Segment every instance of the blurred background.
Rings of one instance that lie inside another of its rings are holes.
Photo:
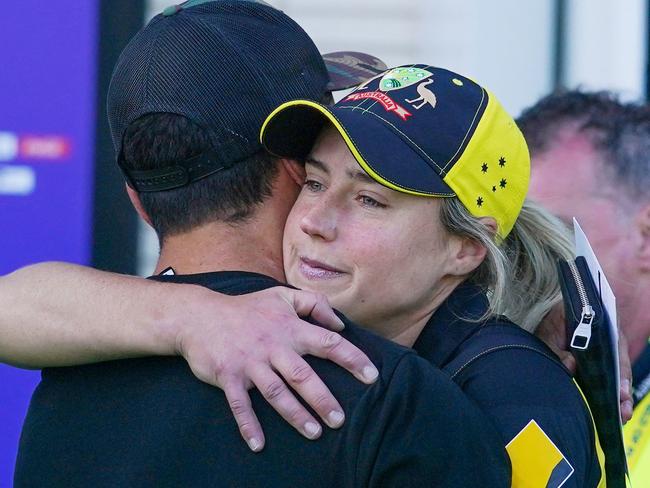
[[[0,275],[42,260],[64,260],[123,273],[149,275],[157,259],[157,240],[152,231],[138,221],[123,191],[123,182],[115,163],[105,115],[105,96],[113,64],[130,37],[154,15],[175,2],[164,0],[51,0],[0,1]],[[530,0],[523,2],[516,0],[399,0],[272,0],[268,2],[294,18],[311,36],[322,52],[345,50],[365,51],[383,59],[389,66],[417,62],[446,67],[473,78],[495,93],[514,116],[556,87],[616,90],[625,100],[646,100],[648,95],[648,0]],[[10,486],[21,423],[39,374],[0,365],[0,487]]]

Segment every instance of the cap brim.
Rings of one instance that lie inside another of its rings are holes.
[[[271,153],[279,157],[302,159],[307,157],[319,134],[327,123],[331,123],[341,135],[350,151],[364,171],[377,182],[387,187],[401,192],[420,196],[439,197],[448,197],[455,196],[454,192],[441,178],[427,161],[399,135],[382,122],[366,112],[349,108],[330,107],[307,100],[297,100],[285,103],[272,112],[263,124],[260,135],[261,144]]]
[[[387,66],[383,61],[369,54],[351,51],[339,51],[321,55],[329,74],[329,82],[326,87],[330,91],[337,91],[351,88],[360,84],[370,78],[386,70]]]

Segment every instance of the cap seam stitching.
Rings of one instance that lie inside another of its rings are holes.
[[[447,172],[441,167],[416,143],[411,139],[392,123],[379,115],[373,112],[361,108],[357,108],[363,111],[363,112],[374,116],[378,118],[383,121],[404,137],[420,151],[423,153],[421,154],[440,170],[444,175],[440,175],[443,179]],[[343,106],[336,108],[343,109],[350,109],[354,110],[357,109],[356,107],[347,107]]]
[[[147,70],[145,80],[145,94],[146,106],[150,105],[150,81],[152,66],[157,60],[159,52],[158,48],[158,44],[160,40],[161,34],[166,31],[161,32],[161,30],[159,30],[157,35],[154,40],[152,47],[153,52],[149,62],[147,66]],[[133,120],[132,119],[125,127],[124,133],[126,129]]]
[[[447,162],[444,166],[443,171],[447,172],[447,167],[454,161],[461,150],[464,146],[465,141],[469,134],[472,127],[474,127],[474,123],[482,106],[483,101],[485,98],[485,91],[481,86],[481,100],[477,108],[470,124],[461,142],[456,151]],[[476,133],[476,127],[474,131]]]
[[[234,52],[239,52],[241,56],[241,50],[238,50],[234,44],[228,38],[222,31],[218,26],[216,29],[228,45]],[[248,138],[234,131],[228,127],[226,127],[226,131],[233,135],[238,137],[247,143],[251,142]],[[211,30],[214,26],[207,24],[201,17],[197,16],[196,21],[202,25],[206,30]],[[250,59],[246,56],[245,58],[249,65],[254,65],[257,63],[252,63]]]
[[[366,157],[363,157],[364,161],[378,174],[379,174],[387,181],[394,185],[404,189],[412,191],[421,193],[425,193],[432,196],[443,197],[451,197],[455,196],[455,193],[449,194],[438,193],[414,188],[398,183],[389,178],[386,177],[374,168],[374,166],[369,163]],[[329,111],[334,118],[339,122],[339,124],[346,134],[358,153],[363,156],[362,152],[352,138],[345,127],[332,111]],[[339,108],[354,109],[356,107],[336,107]],[[385,120],[371,112],[366,112],[376,116],[382,120]],[[392,125],[389,121],[385,121],[390,125]]]

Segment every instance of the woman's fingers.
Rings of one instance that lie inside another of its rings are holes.
[[[632,388],[632,370],[627,339],[625,335],[619,327],[619,344],[618,342],[619,356],[620,384],[620,398],[621,420],[624,424],[632,418],[633,409]]]
[[[224,382],[223,389],[229,405],[238,426],[241,436],[247,443],[250,449],[255,452],[259,452],[263,449],[265,442],[264,435],[260,424],[253,410],[248,391],[243,382],[233,378],[233,379]]]
[[[324,383],[305,360],[293,351],[288,351],[274,358],[273,365],[277,371],[298,394],[321,418],[330,428],[339,428],[345,420],[343,409]]]
[[[352,373],[356,378],[365,383],[370,384],[376,380],[379,374],[377,369],[367,356],[357,347],[337,333],[311,324],[305,324],[301,327],[296,329],[294,339],[297,349],[304,353],[330,360]]]
[[[291,289],[282,287],[281,291],[288,296],[289,303],[291,304],[298,316],[305,317],[309,316],[323,326],[336,331],[344,330],[344,323],[336,314],[331,307],[327,298],[322,294]]]
[[[303,435],[310,439],[319,438],[323,428],[306,407],[295,398],[299,394],[330,427],[340,427],[345,419],[344,412],[334,396],[301,355],[308,354],[331,360],[349,371],[362,382],[371,383],[378,377],[378,371],[363,352],[332,329],[340,330],[343,324],[333,311],[323,295],[280,287],[244,296],[230,297],[219,296],[216,310],[201,316],[206,320],[184,326],[176,336],[176,350],[187,359],[192,370],[199,379],[224,389],[242,436],[254,452],[263,448],[265,439],[259,422],[252,408],[247,390],[253,383],[275,410]],[[327,329],[305,321],[298,316],[309,316],[331,328]],[[295,390],[289,390],[287,383]]]
[[[291,425],[305,437],[312,440],[319,438],[322,432],[322,427],[318,422],[296,398],[283,381],[266,363],[259,363],[252,366],[248,369],[248,376],[269,404]]]
[[[631,393],[630,382],[626,379],[621,380],[620,393],[621,417],[621,422],[624,424],[629,421],[632,417],[633,413],[633,399]]]

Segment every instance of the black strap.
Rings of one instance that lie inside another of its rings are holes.
[[[528,338],[521,337],[517,337],[518,334],[513,334],[511,326],[493,325],[487,327],[481,332],[477,333],[467,340],[461,346],[461,350],[446,364],[442,368],[450,377],[453,381],[464,370],[478,360],[490,354],[507,349],[523,349],[535,352],[542,355],[553,362],[566,371],[566,369],[559,359],[548,351],[546,348],[535,341]]]
[[[206,177],[223,170],[231,168],[237,161],[225,163],[219,162],[216,152],[208,151],[168,167],[148,170],[134,170],[126,168],[122,154],[118,158],[118,164],[129,186],[139,192],[154,192],[175,189]]]

